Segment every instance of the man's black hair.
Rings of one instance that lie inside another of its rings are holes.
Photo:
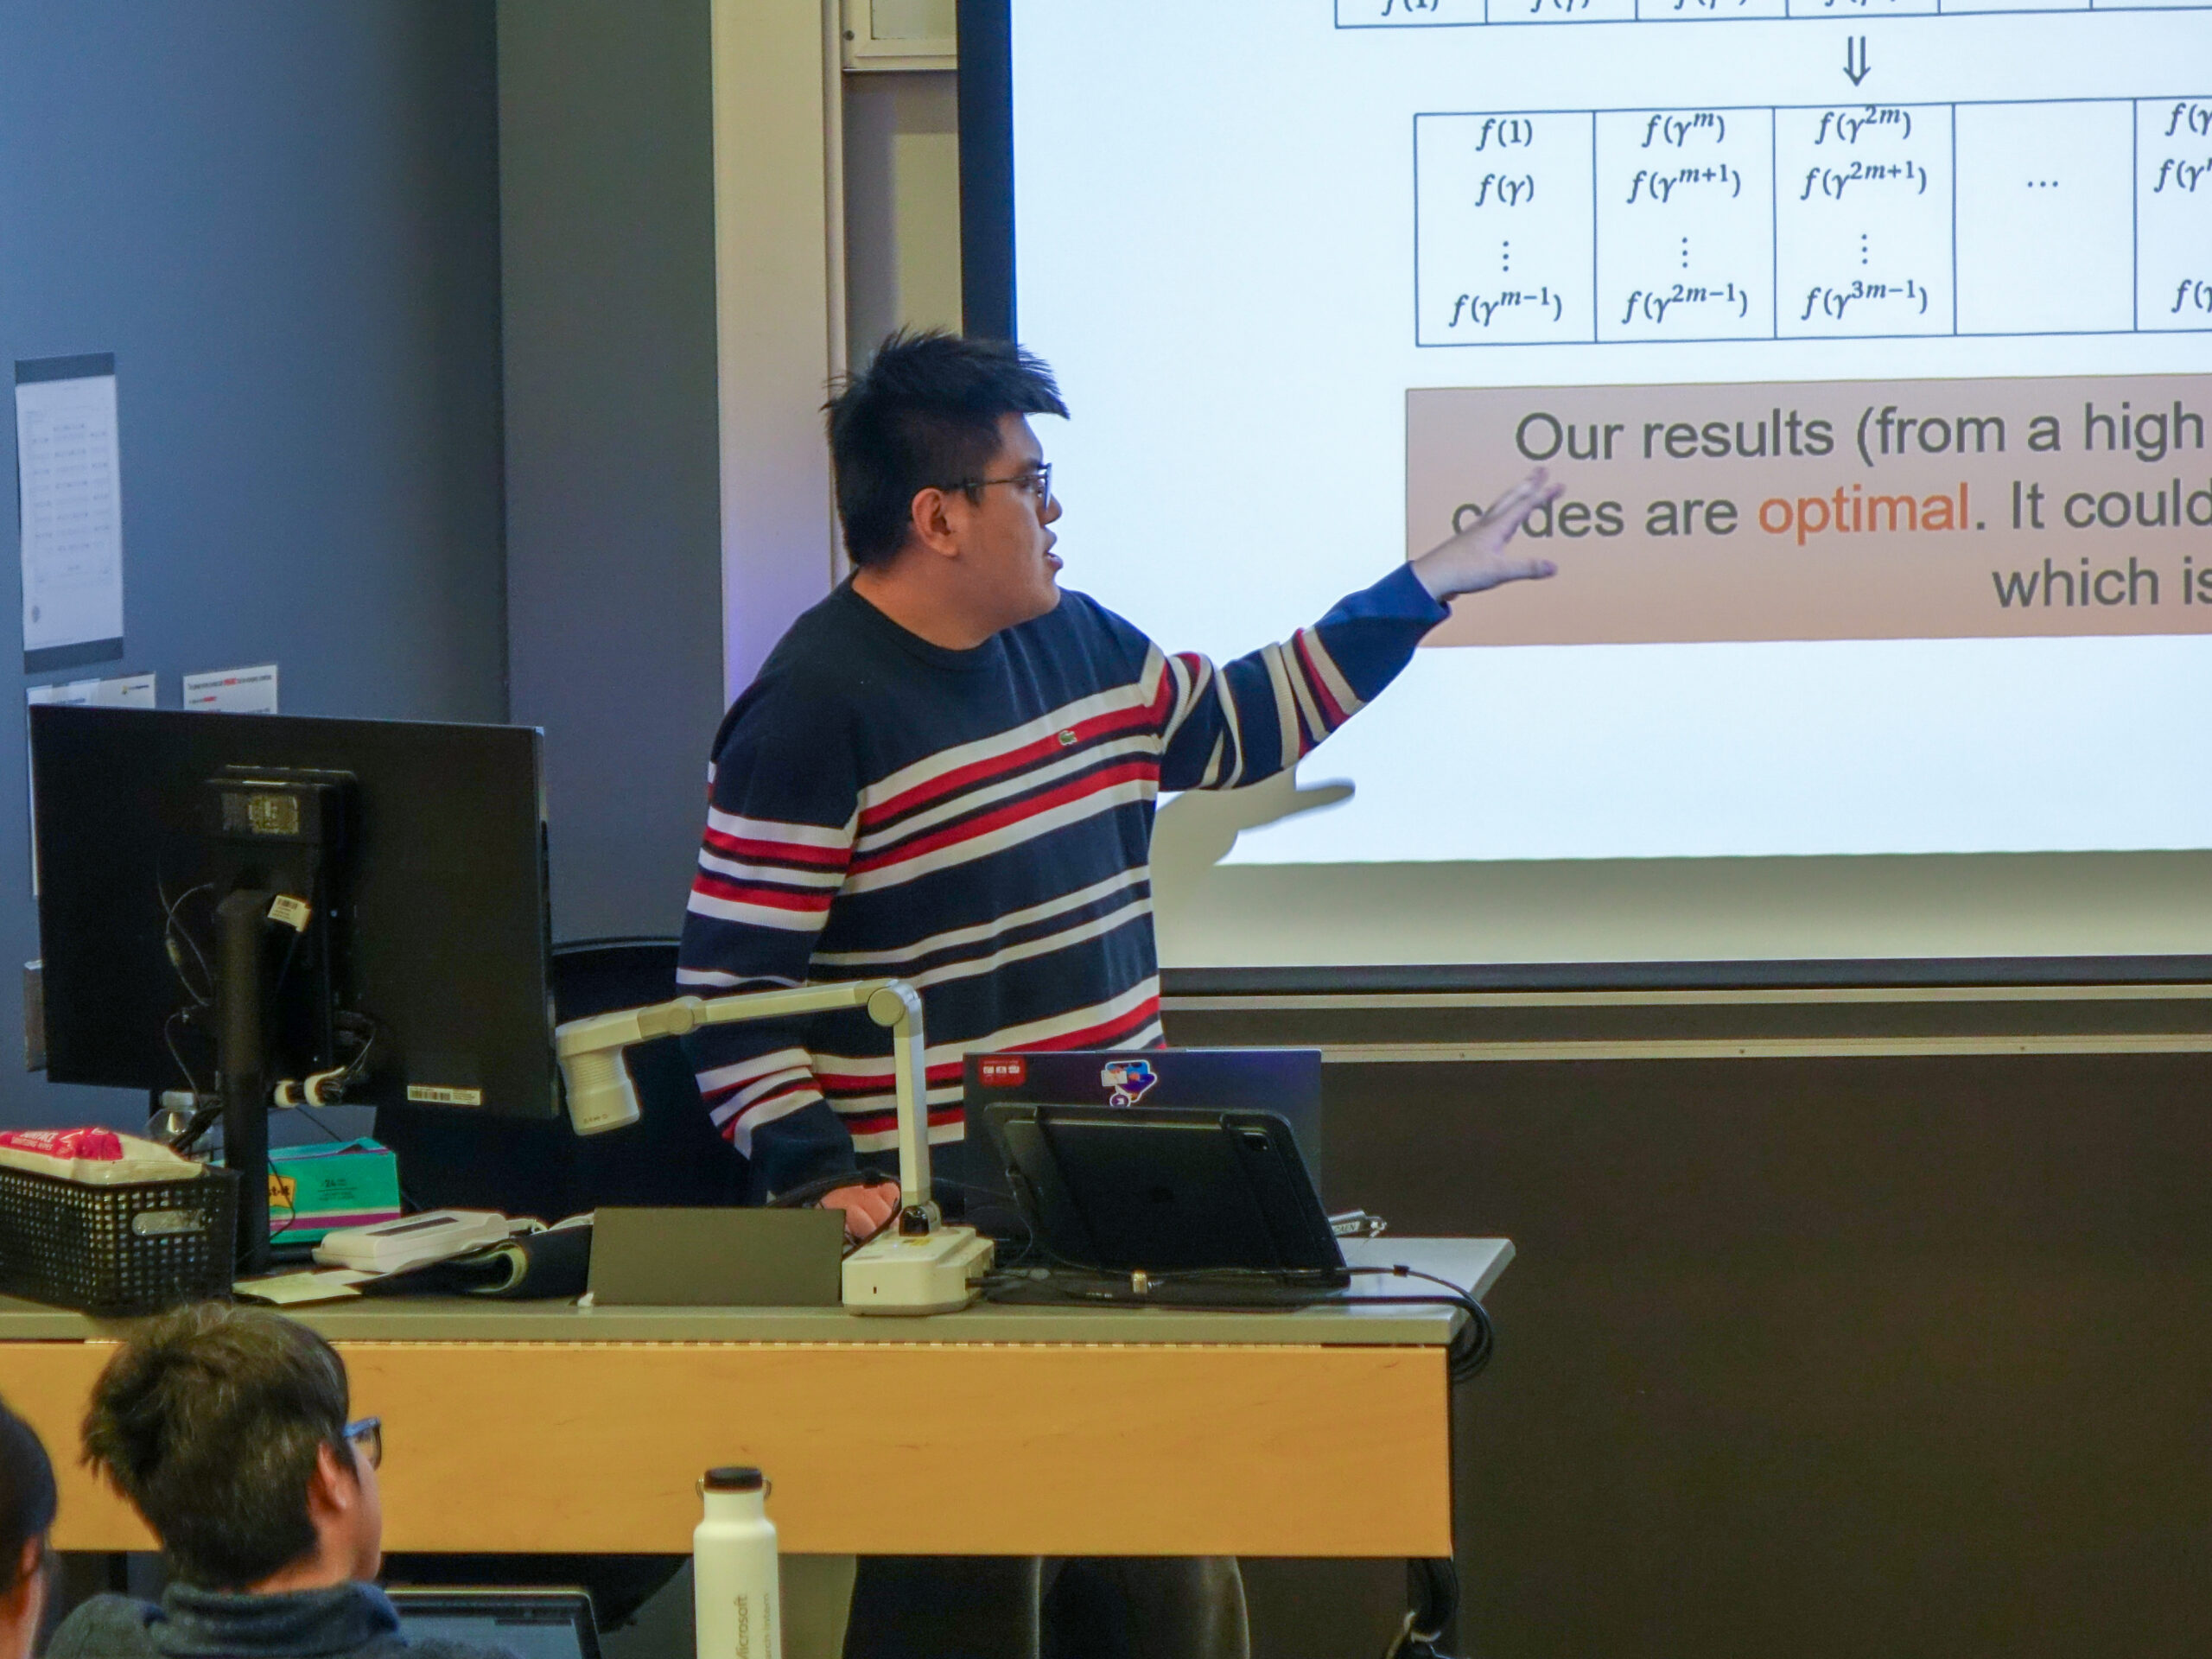
[[[35,1431],[0,1401],[0,1595],[16,1589],[27,1542],[45,1540],[58,1511],[56,1485],[51,1462]]]
[[[906,542],[913,497],[925,488],[955,489],[980,479],[1001,449],[1000,418],[1005,415],[1068,414],[1050,370],[1040,359],[1010,341],[959,337],[943,330],[898,331],[888,336],[867,369],[848,379],[826,405],[838,505],[847,550],[855,568],[890,559]]]
[[[96,1382],[83,1429],[84,1456],[136,1507],[161,1541],[175,1576],[197,1587],[242,1590],[313,1550],[317,1542],[307,1496],[322,1446],[341,1451],[340,1467],[353,1467],[343,1440],[349,1393],[344,1363],[321,1336],[269,1310],[203,1303],[175,1310],[144,1325],[111,1359]]]

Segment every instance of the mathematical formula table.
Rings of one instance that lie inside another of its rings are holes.
[[[1416,339],[1421,346],[2202,331],[2212,328],[2212,99],[1421,114],[1415,118]]]
[[[1336,0],[1335,23],[1338,29],[1616,22],[1621,22],[1826,18],[2057,12],[2208,10],[2212,0]]]

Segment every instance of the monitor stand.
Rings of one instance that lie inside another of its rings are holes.
[[[217,931],[216,992],[218,1090],[223,1106],[225,1166],[238,1177],[234,1276],[244,1277],[266,1272],[270,1263],[269,1209],[269,1082],[266,1033],[269,1023],[264,952],[271,892],[244,887],[227,893],[216,906]]]

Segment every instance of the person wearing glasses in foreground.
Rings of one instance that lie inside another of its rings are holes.
[[[83,1427],[84,1456],[139,1513],[161,1542],[172,1580],[157,1605],[113,1594],[96,1596],[73,1611],[55,1632],[47,1659],[514,1659],[506,1650],[437,1640],[409,1643],[391,1605],[372,1582],[382,1558],[382,1516],[377,1473],[382,1446],[379,1420],[348,1421],[348,1383],[343,1361],[321,1336],[268,1310],[208,1304],[180,1308],[141,1327],[100,1373]]]
[[[1374,549],[1381,578],[1289,639],[1224,664],[1161,650],[1135,626],[1058,582],[1060,502],[1030,415],[1068,413],[1047,366],[1012,343],[927,333],[894,335],[828,405],[837,504],[854,575],[795,622],[722,722],[714,747],[707,827],[682,935],[678,981],[708,993],[895,975],[917,986],[925,1001],[932,1129],[948,1177],[962,1176],[961,1055],[1005,1047],[1145,1047],[1162,1042],[1149,875],[1154,807],[1158,791],[1254,785],[1289,767],[1390,683],[1454,597],[1554,572],[1510,546],[1529,514],[1556,493],[1540,471],[1501,496],[1475,524],[1409,564]],[[905,1653],[1033,1659],[1046,1634],[1054,1652],[1108,1653],[1241,1655],[1247,1650],[1241,1586],[1232,1561],[1084,1562],[872,1559],[861,1568],[845,1659]],[[858,1012],[804,1022],[712,1027],[684,1039],[713,1122],[748,1161],[755,1200],[823,1182],[855,1238],[886,1224],[899,1190],[857,1179],[863,1160],[882,1169],[896,1156],[892,1088],[883,1034]]]

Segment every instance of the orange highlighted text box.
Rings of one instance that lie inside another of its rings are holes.
[[[1531,466],[1542,463],[1566,490],[1528,529],[1529,545],[1560,564],[1556,578],[1472,596],[1426,643],[1442,645],[2160,634],[2212,632],[2212,376],[2161,376],[1550,388],[1420,389],[1408,392],[1408,556],[1443,541]]]

